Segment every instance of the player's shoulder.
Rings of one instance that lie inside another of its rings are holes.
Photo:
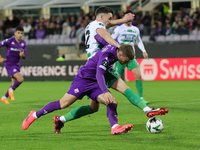
[[[95,25],[95,27],[101,27],[105,28],[105,26],[102,22],[98,21],[94,20],[96,21],[93,21],[93,25]]]
[[[132,24],[132,28],[137,31],[139,31],[139,28],[137,26],[133,26]]]

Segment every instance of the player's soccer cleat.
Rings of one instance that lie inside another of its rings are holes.
[[[129,132],[133,127],[133,125],[132,124],[129,124],[125,125],[117,125],[115,128],[111,129],[111,134],[114,135],[119,135],[120,134]]]
[[[156,109],[152,109],[151,111],[146,112],[147,117],[150,117],[148,118],[153,117],[156,115],[163,115],[167,114],[169,110],[165,108],[160,108]]]
[[[3,96],[1,99],[1,103],[2,102],[6,104],[10,104],[8,100],[9,99],[3,99]]]
[[[64,127],[64,125],[60,120],[60,116],[54,116],[53,119],[54,125],[54,129],[56,134],[59,134],[62,127]]]
[[[33,115],[34,112],[37,112],[35,111],[31,111],[28,116],[28,117],[25,118],[22,125],[22,127],[25,131],[32,123],[32,122],[36,120],[36,119]]]
[[[15,100],[14,95],[14,91],[11,91],[9,87],[8,92],[9,96],[12,101],[14,101]]]

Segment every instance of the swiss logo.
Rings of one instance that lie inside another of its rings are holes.
[[[158,68],[157,64],[154,59],[143,59],[141,63],[140,64],[141,71],[142,75],[142,78],[145,80],[154,80],[156,77],[158,73]]]

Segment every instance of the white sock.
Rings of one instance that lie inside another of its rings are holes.
[[[11,87],[10,90],[12,93],[14,91]]]
[[[3,96],[3,99],[7,99],[7,97],[5,96]]]
[[[61,122],[64,123],[66,122],[66,120],[64,116],[61,116],[60,119]]]
[[[151,108],[147,106],[147,107],[144,108],[143,111],[146,112],[153,110]]]
[[[111,129],[115,128],[118,124],[114,124],[111,128]]]
[[[33,117],[38,118],[36,115],[36,112],[34,112],[33,115]]]

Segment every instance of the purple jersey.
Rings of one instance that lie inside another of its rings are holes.
[[[0,47],[1,47],[5,46],[6,48],[6,59],[5,64],[13,64],[20,65],[20,58],[19,54],[21,50],[22,52],[24,49],[24,58],[26,58],[26,42],[23,40],[22,40],[18,43],[15,38],[16,37],[12,37],[12,38],[7,39],[1,42],[0,43]]]
[[[103,50],[98,51],[94,56],[89,59],[85,65],[80,68],[78,73],[77,76],[88,79],[93,80],[96,82],[97,81],[99,86],[104,93],[108,92],[108,90],[106,86],[104,75],[112,66],[118,59],[117,58],[116,47],[112,45],[108,44],[107,44],[101,49]]]

